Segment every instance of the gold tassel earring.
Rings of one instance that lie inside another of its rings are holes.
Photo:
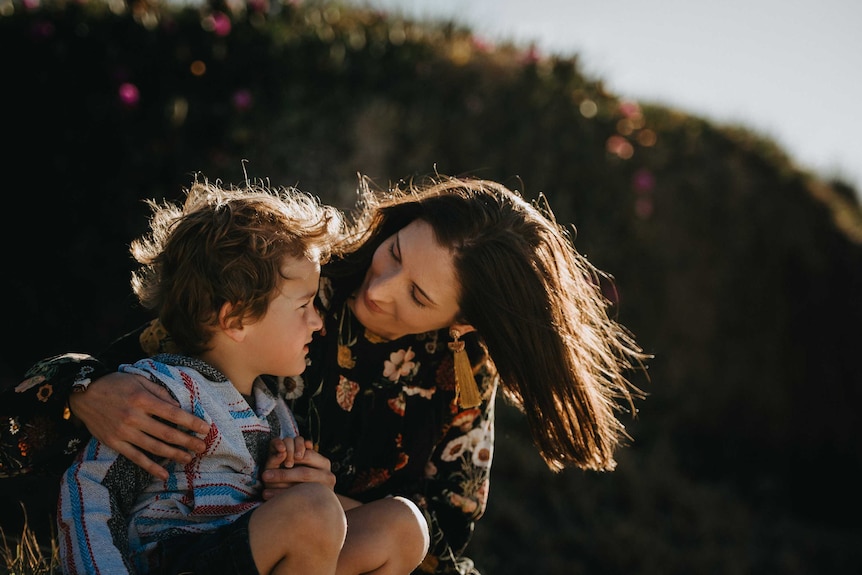
[[[471,364],[465,349],[465,343],[459,339],[461,335],[455,328],[450,330],[450,336],[455,340],[448,344],[449,349],[453,352],[456,389],[456,399],[461,409],[480,406],[481,402],[481,397],[473,373]]]

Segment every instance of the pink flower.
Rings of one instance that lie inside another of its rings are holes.
[[[474,49],[481,52],[490,52],[494,47],[494,43],[484,38],[479,37],[475,35],[471,37]]]
[[[640,107],[638,103],[633,101],[624,101],[619,104],[619,109],[622,115],[627,118],[635,118],[641,116],[641,111]]]
[[[252,107],[253,99],[251,92],[246,89],[239,89],[232,95],[232,101],[234,108],[240,111],[244,111]]]
[[[118,90],[118,95],[121,103],[125,106],[131,108],[136,107],[140,100],[140,92],[136,85],[129,82],[126,82],[121,84]]]
[[[636,193],[647,193],[652,191],[656,184],[655,176],[647,169],[639,169],[634,173],[632,180],[632,185]]]
[[[538,62],[541,58],[541,54],[539,50],[535,45],[531,45],[521,56],[521,62],[524,64],[534,64]]]
[[[222,12],[213,12],[212,14],[207,16],[203,19],[201,24],[204,29],[221,37],[227,36],[231,30],[231,22],[229,17]]]
[[[618,135],[614,135],[609,137],[606,143],[606,148],[608,152],[613,154],[624,160],[631,158],[634,152],[633,146],[631,144],[626,138]]]

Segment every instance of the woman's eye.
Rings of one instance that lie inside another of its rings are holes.
[[[400,259],[399,255],[396,251],[397,239],[390,242],[388,250],[391,256],[395,261],[400,263]],[[411,298],[417,306],[423,308],[427,306],[418,298],[417,294],[417,290],[415,286],[411,286],[410,290],[410,294]]]
[[[393,241],[389,246],[389,252],[393,259],[400,262],[400,259],[396,253],[395,246],[395,242]]]
[[[411,288],[411,297],[417,305],[418,306],[423,308],[426,307],[425,304],[422,303],[417,296],[417,291],[414,285]]]

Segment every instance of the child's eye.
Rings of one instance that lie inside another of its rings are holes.
[[[389,246],[389,250],[390,254],[395,260],[400,262],[400,259],[396,253],[395,246],[396,242],[394,240]]]

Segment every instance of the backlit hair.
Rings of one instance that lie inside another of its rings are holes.
[[[361,180],[359,211],[355,214],[352,242],[329,266],[340,290],[350,293],[358,287],[375,251],[382,242],[417,218],[430,224],[440,245],[452,251],[460,292],[458,321],[474,325],[499,373],[504,395],[525,413],[534,442],[548,466],[555,471],[572,464],[585,469],[608,470],[615,468],[614,451],[628,436],[616,413],[624,407],[634,411],[633,399],[643,394],[627,380],[626,371],[641,366],[647,357],[628,331],[609,316],[610,302],[603,296],[598,279],[604,275],[577,252],[566,229],[557,224],[547,204],[541,209],[499,183],[475,179],[434,176],[420,185],[412,183],[383,192],[373,191],[368,179]]]
[[[226,188],[216,183],[197,179],[188,190],[183,204],[147,202],[152,210],[149,233],[131,243],[131,253],[141,267],[132,275],[132,287],[143,307],[158,311],[159,318],[179,348],[189,354],[195,355],[207,349],[212,328],[217,325],[222,304],[228,302],[234,305],[230,316],[247,321],[253,321],[263,316],[282,279],[282,267],[289,258],[304,258],[322,262],[327,261],[333,242],[337,239],[342,220],[339,211],[321,205],[316,198],[292,188],[271,188],[261,183],[248,183],[242,188]]]

